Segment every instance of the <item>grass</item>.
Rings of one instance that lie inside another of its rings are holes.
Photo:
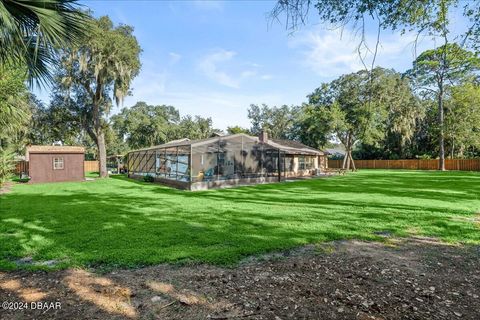
[[[99,176],[99,172],[86,172],[85,175],[86,178],[98,178]]]
[[[480,209],[480,173],[463,172],[389,171],[366,170],[352,174],[329,178],[230,189],[195,192],[182,191],[116,176],[108,179],[84,182],[28,185],[22,184],[15,185],[10,193],[0,196],[0,269],[31,268],[14,262],[23,257],[31,257],[37,261],[56,260],[62,262],[55,267],[88,266],[105,268],[132,267],[169,262],[203,262],[227,265],[236,263],[245,256],[312,243],[351,238],[371,240],[379,240],[384,232],[398,236],[419,235],[437,237],[447,242],[473,244],[480,244],[480,227],[478,220]]]

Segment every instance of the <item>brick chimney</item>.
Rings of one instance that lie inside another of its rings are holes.
[[[264,129],[263,128],[260,132],[259,137],[260,142],[264,143],[268,142],[268,134],[266,130]]]

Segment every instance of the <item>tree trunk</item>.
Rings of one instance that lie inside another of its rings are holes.
[[[442,81],[439,86],[438,102],[439,122],[439,131],[440,129],[439,136],[439,170],[444,171],[445,171],[445,147],[444,126],[444,116],[443,95],[443,81]]]
[[[356,171],[357,170],[352,156],[352,152],[350,150],[349,156],[351,161],[352,167],[352,171]]]
[[[444,44],[443,51],[441,59],[441,71],[438,77],[438,95],[439,127],[440,131],[439,142],[439,170],[445,171],[445,148],[444,125],[444,107],[443,103],[444,93],[444,79],[447,68],[447,48],[448,40],[447,36],[448,32],[446,25],[447,17],[447,9],[444,1],[440,1],[441,11],[441,20],[443,20],[443,32]]]
[[[94,129],[96,137],[96,141],[98,157],[99,165],[99,172],[100,178],[104,178],[108,177],[107,165],[106,161],[107,161],[106,147],[105,140],[105,134],[103,129],[102,120],[102,116],[100,110],[100,105],[102,101],[102,90],[103,86],[101,83],[97,83],[93,99],[93,115]]]
[[[352,155],[352,149],[353,145],[352,140],[353,140],[351,135],[349,134],[348,133],[346,140],[341,140],[342,143],[345,147],[345,155],[343,160],[342,169],[344,169],[348,171],[352,166],[352,171],[356,171],[356,169],[354,161]]]
[[[346,167],[347,156],[348,158],[347,153],[346,151],[343,159],[342,168],[343,169],[345,169]]]
[[[452,141],[451,144],[452,142],[451,149],[451,159],[454,159],[455,143],[454,137],[453,139],[452,137]]]
[[[105,136],[102,129],[101,131],[97,133],[97,141],[96,141],[98,153],[99,166],[99,170],[100,178],[104,178],[108,177],[107,165],[106,164],[107,156],[106,151]]]

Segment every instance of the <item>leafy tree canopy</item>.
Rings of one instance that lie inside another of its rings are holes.
[[[415,87],[421,91],[426,90],[434,91],[438,95],[439,86],[444,85],[456,85],[463,81],[471,80],[476,74],[480,67],[480,60],[477,54],[467,50],[455,43],[450,43],[440,47],[422,52],[413,62],[413,68],[406,72],[413,82]]]
[[[356,73],[344,75],[329,83],[325,83],[308,96],[310,102],[303,106],[299,125],[300,139],[310,145],[317,147],[324,147],[330,140],[338,139],[345,147],[347,154],[351,159],[351,153],[355,144],[360,141],[365,144],[374,144],[384,139],[390,130],[407,138],[411,138],[416,119],[416,100],[411,91],[408,82],[397,73],[391,70],[376,67],[371,73],[363,70]]]
[[[268,131],[269,135],[273,138],[280,139],[288,139],[293,130],[294,118],[294,113],[293,111],[295,107],[290,107],[286,105],[269,107],[269,106],[265,104],[260,105],[251,104],[248,110],[248,116],[251,121],[252,126],[250,130],[251,134],[258,135],[263,128]]]
[[[178,110],[171,106],[159,105],[157,106],[149,105],[144,102],[137,102],[132,108],[123,108],[120,113],[111,117],[112,126],[114,130],[121,139],[126,141],[131,148],[135,149],[147,146],[162,144],[173,139],[175,134],[173,131],[173,125],[178,124],[180,118]]]
[[[213,134],[221,131],[213,128],[211,119],[198,116],[193,117],[189,115],[180,118],[178,109],[172,106],[162,105],[149,105],[144,102],[138,102],[130,108],[123,108],[121,112],[111,117],[111,126],[115,134],[118,138],[117,143],[124,141],[130,149],[136,149],[165,143],[169,141],[183,138],[196,139],[201,139],[210,137]]]
[[[237,125],[238,126],[231,126],[227,128],[227,133],[230,134],[237,134],[241,133],[248,134],[250,135],[251,133],[249,129],[241,127]]]

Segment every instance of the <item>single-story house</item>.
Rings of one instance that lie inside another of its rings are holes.
[[[67,181],[82,181],[85,179],[84,172],[84,157],[85,151],[84,147],[76,146],[45,146],[36,145],[32,146],[28,146],[26,150],[26,161],[28,161],[28,175],[30,178],[30,183],[60,182]]]
[[[146,176],[151,176],[155,181],[182,189],[197,190],[236,185],[262,183],[279,181],[291,177],[316,175],[326,169],[327,161],[325,153],[295,141],[286,140],[268,139],[266,132],[262,132],[257,138],[243,133],[224,136],[217,136],[205,139],[197,140],[182,139],[169,142],[162,145],[141,149],[129,152],[127,156],[127,168],[129,177],[142,179]]]

